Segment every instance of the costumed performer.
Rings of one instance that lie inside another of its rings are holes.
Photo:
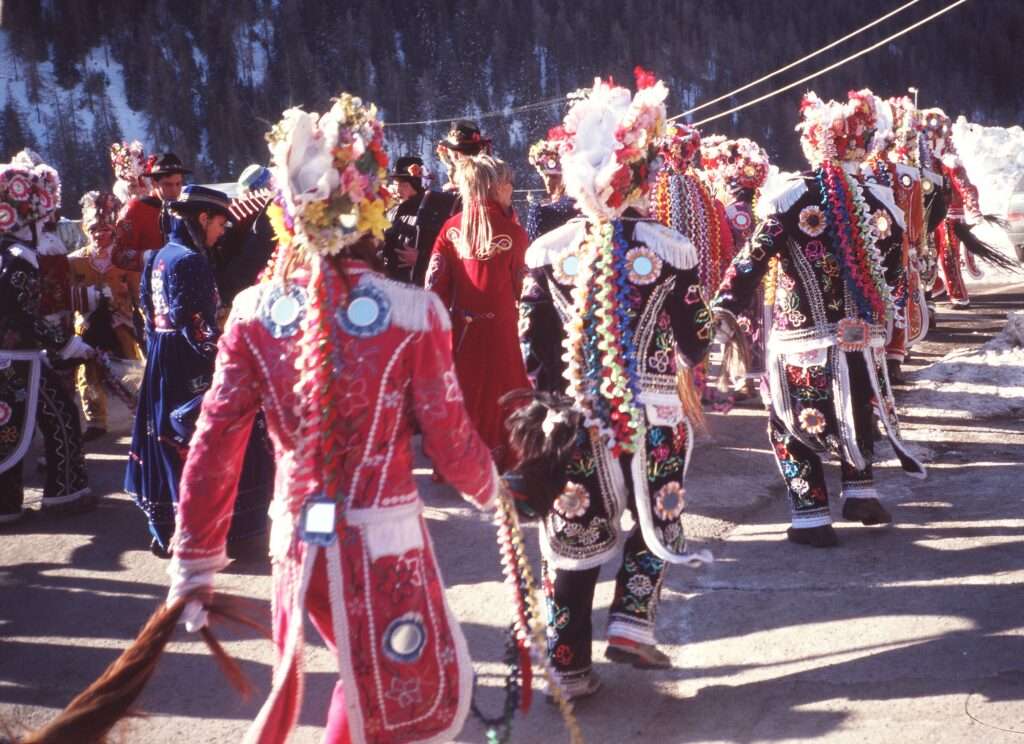
[[[565,133],[560,126],[549,130],[547,137],[534,143],[529,150],[528,158],[530,163],[538,172],[543,180],[546,196],[543,200],[533,198],[531,192],[526,223],[526,231],[531,242],[546,233],[563,225],[570,219],[579,215],[574,202],[565,192],[561,171],[561,160],[560,147],[565,138]]]
[[[279,468],[272,513],[274,639],[278,650],[271,692],[244,741],[268,744],[286,741],[301,708],[304,613],[308,614],[336,657],[339,676],[327,716],[326,743],[442,742],[458,734],[469,710],[473,674],[464,637],[448,606],[412,473],[414,429],[422,429],[424,448],[438,469],[480,509],[495,505],[499,481],[492,461],[466,413],[451,357],[449,316],[436,294],[386,279],[372,267],[386,226],[386,157],[376,109],[345,93],[321,116],[290,108],[268,136],[279,195],[270,210],[280,244],[264,281],[238,295],[218,350],[214,382],[204,402],[183,477],[169,602],[195,588],[212,585],[214,573],[225,565],[226,524],[251,423],[262,405],[265,410]],[[192,629],[204,623],[202,616],[190,618]]]
[[[529,372],[542,393],[565,394],[582,423],[573,438],[567,465],[559,475],[564,486],[543,518],[541,537],[548,611],[549,656],[567,694],[573,699],[592,695],[601,685],[591,665],[593,595],[601,565],[622,556],[607,628],[607,658],[642,668],[668,668],[671,660],[655,646],[655,616],[666,568],[670,563],[698,565],[711,559],[709,554],[688,552],[682,522],[685,499],[683,480],[693,443],[693,431],[677,390],[677,364],[688,368],[699,364],[711,339],[711,315],[703,299],[696,249],[688,238],[654,221],[643,220],[634,208],[646,206],[652,168],[665,128],[665,84],[639,69],[637,94],[600,79],[574,103],[563,121],[567,137],[562,150],[562,169],[566,191],[585,215],[545,235],[531,245],[526,256],[530,273],[521,303],[520,329]],[[552,408],[542,421],[545,432],[554,431],[566,415]],[[628,510],[640,525],[629,534],[619,523]],[[688,410],[699,412],[699,402],[694,399]]]
[[[771,410],[769,420],[770,440],[788,491],[793,522],[786,535],[793,542],[821,547],[836,545],[821,454],[829,451],[842,461],[843,518],[872,526],[892,521],[873,483],[872,459],[876,414],[905,471],[922,479],[927,472],[902,443],[883,352],[900,306],[891,289],[901,284],[903,216],[888,187],[863,181],[859,173],[875,127],[874,95],[851,95],[849,102],[824,102],[811,92],[802,101],[801,144],[813,170],[797,178],[771,198],[761,197],[757,232],[729,268],[713,304],[720,335],[727,339],[735,330],[735,315],[748,306],[773,258],[778,258],[773,315],[767,343]]]

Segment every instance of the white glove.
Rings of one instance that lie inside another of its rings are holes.
[[[78,359],[85,359],[95,355],[95,350],[79,336],[73,336],[65,346],[61,350],[59,354],[61,360]]]
[[[209,562],[204,561],[205,567],[198,570],[183,566],[177,558],[173,558],[167,571],[171,578],[171,583],[166,602],[168,606],[199,589],[208,589],[212,592],[214,577],[219,570],[228,564],[226,557],[223,562],[211,567]],[[208,624],[208,614],[199,600],[192,600],[187,602],[181,618],[188,632],[197,632]]]

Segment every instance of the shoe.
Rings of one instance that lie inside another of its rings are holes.
[[[73,501],[62,503],[47,503],[47,499],[44,498],[42,502],[42,510],[48,515],[66,516],[82,514],[90,512],[97,508],[99,500],[99,495],[88,491]]]
[[[787,539],[797,544],[821,548],[837,546],[838,540],[836,533],[831,525],[817,526],[819,527],[803,528],[791,527],[787,529]]]
[[[629,664],[638,669],[664,669],[671,668],[671,661],[669,657],[652,644],[639,643],[628,639],[617,637],[609,637],[605,655],[608,660],[617,663]]]
[[[950,302],[952,309],[957,310],[962,310],[969,309],[970,305],[970,299],[964,300],[951,300]]]
[[[586,674],[562,685],[563,694],[568,701],[573,702],[581,700],[592,696],[600,690],[602,685],[601,681],[596,672],[591,671]],[[553,705],[557,704],[554,696],[549,693],[546,696],[546,703]]]
[[[847,498],[844,503],[842,513],[843,518],[849,521],[858,521],[867,526],[892,523],[891,515],[876,498]]]
[[[82,434],[82,442],[89,442],[94,441],[104,436],[107,432],[106,428],[92,426],[88,426]]]
[[[165,560],[169,560],[173,554],[170,550],[163,548],[155,537],[151,540],[150,547],[151,553],[157,557]]]

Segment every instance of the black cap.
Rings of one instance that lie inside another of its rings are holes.
[[[177,174],[190,174],[192,171],[184,167],[180,158],[173,153],[167,152],[154,157],[150,164],[147,175],[155,177]]]
[[[398,158],[394,167],[394,172],[388,173],[388,178],[397,181],[403,181],[410,184],[419,191],[423,191],[422,179],[424,172],[424,164],[422,159],[416,156],[407,155]]]
[[[490,151],[491,139],[483,137],[475,122],[468,120],[458,120],[453,122],[450,131],[445,139],[440,140],[439,145],[466,155],[476,155],[483,151]]]
[[[174,211],[181,212],[200,212],[205,211],[217,213],[229,218],[231,217],[230,209],[231,201],[225,193],[208,187],[197,185],[189,185],[184,188],[179,199],[168,204],[169,208]]]

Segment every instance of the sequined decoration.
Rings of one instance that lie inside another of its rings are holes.
[[[362,284],[351,292],[344,307],[337,311],[336,317],[341,328],[350,335],[363,338],[376,336],[388,328],[390,324],[391,306],[390,301],[384,293],[371,284]]]

